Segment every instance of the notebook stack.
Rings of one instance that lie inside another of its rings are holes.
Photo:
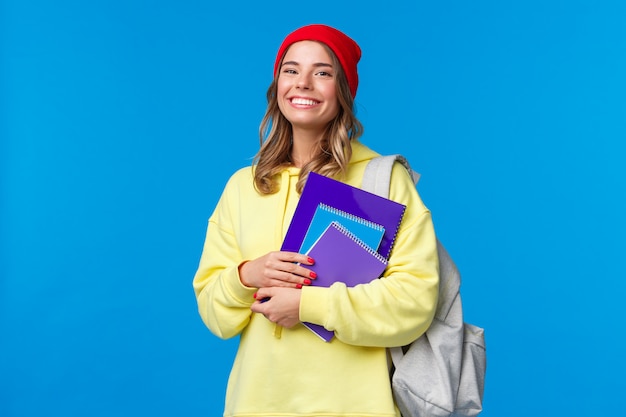
[[[282,246],[281,250],[304,253],[315,259],[315,264],[307,267],[318,274],[312,285],[328,287],[337,282],[342,282],[349,287],[367,283],[381,276],[387,265],[387,261],[406,207],[401,204],[327,177],[314,173],[310,173]],[[326,342],[330,341],[335,333],[318,324],[302,323]]]

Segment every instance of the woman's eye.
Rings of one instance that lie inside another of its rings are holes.
[[[319,74],[317,75],[319,75],[323,77],[330,77],[333,75],[328,72],[322,71],[321,71],[317,73]]]
[[[296,71],[293,69],[285,69],[284,68],[283,73],[290,74],[296,74]]]

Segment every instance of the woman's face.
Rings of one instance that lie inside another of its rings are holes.
[[[323,132],[329,122],[335,118],[339,111],[339,104],[337,96],[336,75],[336,70],[333,66],[331,57],[323,45],[314,41],[300,41],[290,46],[285,55],[279,71],[277,86],[277,93],[278,105],[283,115],[292,125],[295,134],[299,130],[305,130],[317,133]]]

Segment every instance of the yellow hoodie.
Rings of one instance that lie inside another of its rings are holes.
[[[424,332],[432,321],[437,301],[438,267],[435,235],[429,210],[425,207],[405,169],[396,163],[392,176],[390,198],[407,206],[383,279],[350,289],[338,282],[329,288],[303,287],[299,320],[320,324],[335,332],[335,337],[327,344],[301,324],[282,331],[262,315],[249,311],[256,288],[245,287],[239,279],[237,266],[243,261],[253,259],[280,248],[299,198],[295,190],[299,169],[291,167],[282,172],[279,193],[263,196],[255,192],[251,167],[241,169],[231,177],[209,221],[204,249],[193,283],[201,317],[212,333],[224,339],[240,335],[240,343],[228,383],[224,416],[251,417],[321,416],[400,417],[390,389],[386,347],[408,344]],[[353,142],[353,153],[345,181],[349,185],[359,186],[367,162],[378,154],[358,142]]]

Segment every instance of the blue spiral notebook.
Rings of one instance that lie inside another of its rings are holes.
[[[281,250],[299,252],[312,219],[319,204],[322,203],[372,222],[383,226],[385,230],[377,252],[388,259],[396,237],[406,206],[402,204],[319,174],[310,172],[308,178],[281,247]]]
[[[348,230],[337,222],[332,222],[315,242],[307,254],[314,259],[315,263],[307,268],[317,273],[317,278],[311,282],[313,286],[329,287],[336,282],[343,282],[349,287],[367,283],[381,276],[387,265],[387,260],[374,249],[368,246]],[[334,337],[334,332],[326,329],[320,325],[304,322],[302,323],[326,342],[330,341]]]
[[[371,248],[377,250],[384,234],[384,227],[378,224],[335,208],[321,202],[317,208],[312,219],[300,249],[300,253],[307,253],[313,244],[332,222],[336,221],[355,235]]]

